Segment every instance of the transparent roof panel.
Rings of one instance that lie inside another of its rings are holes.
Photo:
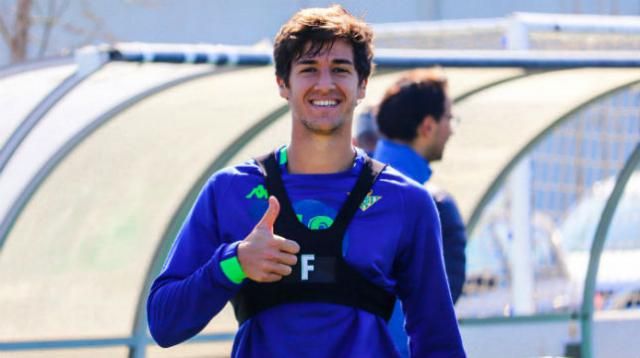
[[[492,84],[524,75],[526,72],[520,68],[444,68],[445,72],[447,76],[449,89],[453,98],[458,97],[486,86]]]
[[[596,282],[596,290],[594,304],[596,310],[640,310],[640,271],[636,269],[640,260],[640,164],[626,184],[623,194],[617,206],[605,239],[604,249],[601,255]],[[566,262],[569,273],[573,281],[584,282],[589,258],[589,251],[602,212],[615,184],[615,177],[611,177],[597,183],[586,197],[580,201],[575,210],[566,219],[560,229],[565,243]]]
[[[0,255],[0,314],[5,324],[0,325],[0,341],[81,337],[121,336],[131,334],[137,304],[152,256],[176,208],[198,177],[218,153],[252,124],[282,104],[273,80],[273,69],[265,67],[228,72],[189,82],[154,95],[121,113],[94,133],[71,153],[46,180],[27,206],[10,234]]]
[[[528,256],[532,263],[534,305],[537,313],[576,311],[580,306],[591,245],[605,205],[618,174],[640,140],[640,112],[636,111],[640,103],[640,85],[630,85],[589,102],[550,130],[519,162],[484,208],[467,246],[467,295],[463,296],[456,307],[461,316],[498,315],[512,315],[514,297],[511,291],[515,268],[522,259],[513,252],[518,225],[528,225],[531,247]],[[634,194],[626,192],[617,209],[626,214],[617,213],[608,235],[603,262],[608,262],[609,268],[603,271],[603,282],[632,281],[637,277],[628,256],[639,247],[640,228]],[[518,193],[526,193],[527,218],[520,218],[513,208],[518,205]],[[601,291],[600,308],[604,309],[608,306],[605,286],[598,277],[598,286]],[[524,167],[526,180],[516,175]]]
[[[561,244],[566,251],[573,252],[588,252],[591,248],[599,219],[616,182],[617,177],[613,176],[597,182],[580,201],[579,201],[562,222],[559,228],[559,233],[562,238]],[[606,249],[611,250],[640,250],[640,200],[640,196],[640,174],[636,173],[626,185],[625,193],[618,205],[613,222],[617,225],[611,225],[606,240]]]
[[[287,113],[274,121],[271,125],[261,132],[252,140],[239,150],[229,161],[228,165],[235,165],[246,161],[261,155],[268,153],[278,147],[289,143],[291,134],[291,119],[290,114],[288,111]]]
[[[82,82],[68,94],[42,118],[25,139],[7,164],[0,179],[0,195],[3,199],[0,203],[0,217],[3,217],[11,205],[30,180],[60,147],[73,136],[102,114],[119,104],[148,89],[181,77],[211,71],[211,66],[195,65],[148,64],[119,63],[110,63]]]
[[[75,71],[76,65],[63,65],[24,72],[8,76],[0,79],[0,107],[2,111],[0,123],[0,147],[2,147],[10,136],[25,118],[35,107],[42,100],[54,89]]]
[[[452,193],[457,201],[463,216],[467,220],[483,195],[500,172],[524,146],[568,111],[596,96],[640,78],[640,69],[593,69],[585,68],[549,72],[527,76],[501,84],[475,94],[454,106],[453,111],[463,118],[448,143],[442,161],[433,164],[433,181]],[[460,175],[461,172],[473,174],[474,181],[466,175]]]

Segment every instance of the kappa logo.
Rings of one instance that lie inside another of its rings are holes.
[[[268,192],[265,187],[261,184],[253,188],[250,193],[246,195],[246,199],[256,198],[259,199],[268,199],[269,195]]]
[[[376,203],[383,197],[381,196],[375,196],[373,195],[373,191],[370,191],[361,203],[360,208],[362,211],[366,211],[368,209]]]

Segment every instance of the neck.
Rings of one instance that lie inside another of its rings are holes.
[[[341,172],[346,170],[352,166],[355,155],[355,150],[351,145],[350,141],[342,139],[341,136],[317,136],[302,138],[298,138],[294,135],[288,148],[287,154],[288,162],[288,169],[290,173],[305,174],[324,174]]]
[[[427,144],[417,139],[409,143],[404,143],[406,144],[412,148],[416,153],[428,162],[430,162],[431,161],[428,154],[427,148]]]

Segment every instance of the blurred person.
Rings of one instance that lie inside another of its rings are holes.
[[[373,156],[374,151],[378,140],[379,140],[379,132],[377,126],[374,110],[374,106],[366,109],[356,118],[355,129],[355,134],[353,138],[353,145],[354,145],[364,150],[369,156]]]
[[[374,158],[388,164],[421,184],[427,182],[431,176],[432,172],[429,163],[442,159],[444,150],[449,137],[453,134],[452,123],[454,117],[451,112],[452,103],[447,90],[447,80],[442,70],[438,68],[413,70],[401,76],[399,80],[387,90],[378,108],[376,119],[379,130],[383,138],[378,141],[374,154]],[[465,280],[466,257],[465,256],[466,236],[464,223],[454,199],[445,191],[428,182],[426,187],[434,198],[441,222],[444,260],[452,299],[455,304],[461,293]],[[400,305],[396,304],[389,326],[394,341],[403,356],[407,356],[407,336],[403,328],[404,319]]]
[[[281,28],[275,40],[274,55],[280,96],[288,101],[292,119],[291,142],[265,156],[215,173],[203,188],[174,243],[162,271],[152,285],[147,304],[149,328],[154,339],[163,347],[175,345],[197,335],[231,300],[239,326],[231,355],[236,357],[398,357],[386,324],[398,296],[405,308],[411,355],[415,357],[465,357],[448,288],[441,255],[440,228],[434,203],[425,189],[396,171],[368,158],[364,152],[351,146],[351,126],[356,103],[364,97],[371,68],[373,34],[367,24],[351,15],[339,5],[330,7],[300,10]]]

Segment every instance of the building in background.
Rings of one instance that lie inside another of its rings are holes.
[[[336,1],[326,0],[274,0],[270,1],[252,0],[235,1],[217,0],[189,0],[183,1],[157,0],[1,0],[0,5],[0,67],[9,64],[12,60],[19,61],[70,54],[76,48],[91,44],[123,42],[172,43],[218,43],[234,45],[249,45],[271,40],[282,22],[302,7],[326,6]],[[373,0],[345,0],[340,2],[354,14],[364,16],[369,23],[421,22],[439,20],[496,18],[503,17],[515,12],[527,12],[571,14],[626,15],[640,15],[640,2],[633,0],[547,0],[543,1],[527,0],[506,1],[502,0],[473,1],[455,0],[404,0],[401,7],[394,1]],[[24,44],[23,52],[17,48]]]

